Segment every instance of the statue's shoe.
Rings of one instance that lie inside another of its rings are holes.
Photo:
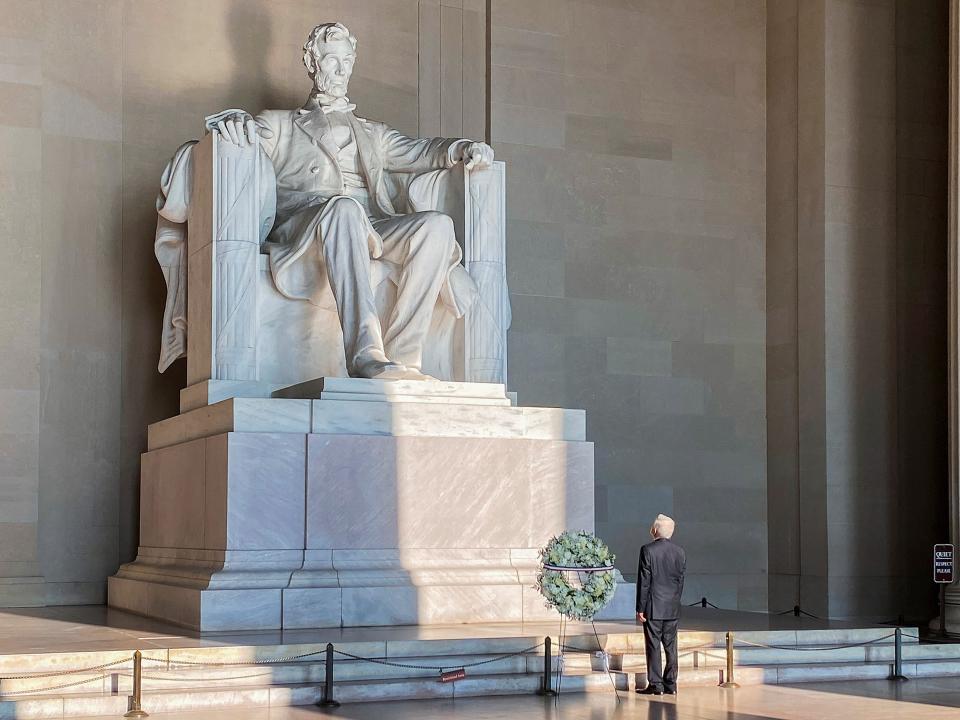
[[[407,367],[405,369],[405,373],[403,379],[419,381],[432,381],[436,382],[437,378],[423,373],[416,369]]]
[[[387,362],[373,360],[360,365],[355,371],[352,377],[383,380],[391,380],[408,379],[409,369],[399,363]]]
[[[434,377],[427,375],[414,368],[410,368],[399,363],[378,361],[374,360],[363,364],[357,369],[355,376],[371,379],[388,380],[437,381]]]

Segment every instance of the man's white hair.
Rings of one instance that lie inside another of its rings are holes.
[[[668,539],[671,538],[674,533],[675,527],[675,521],[671,518],[663,514],[658,514],[651,528],[651,533],[657,537]]]
[[[347,27],[340,22],[324,23],[313,28],[303,46],[304,53],[303,62],[311,77],[317,72],[318,63],[322,56],[322,45],[331,42],[344,40],[349,41],[355,51],[357,44],[357,39],[352,35]]]

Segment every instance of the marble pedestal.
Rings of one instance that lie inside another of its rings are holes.
[[[459,383],[392,383],[332,378],[276,392],[274,398],[234,398],[192,410],[150,427],[148,451],[142,456],[141,531],[139,556],[109,580],[109,605],[203,631],[470,622],[512,622],[556,618],[533,587],[539,547],[562,529],[594,529],[593,445],[585,441],[583,411],[515,407],[499,385]],[[621,586],[605,617],[632,617],[633,587]]]

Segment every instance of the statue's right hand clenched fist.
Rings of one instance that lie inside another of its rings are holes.
[[[207,118],[207,127],[212,130],[216,128],[224,141],[229,142],[239,147],[243,147],[254,143],[258,135],[265,138],[273,138],[273,132],[265,126],[259,123],[247,112],[236,110],[230,110]]]

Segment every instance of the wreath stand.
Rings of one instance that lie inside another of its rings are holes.
[[[555,702],[558,702],[562,684],[564,665],[564,652],[566,648],[566,634],[567,616],[558,610],[560,617],[560,630],[558,638],[557,671],[558,675],[557,688],[555,695]],[[576,573],[577,581],[582,587],[583,583],[582,573],[613,572],[615,566],[579,567],[560,566],[542,562],[542,569],[567,574]],[[597,643],[598,652],[602,653],[603,666],[610,680],[618,703],[622,700],[610,669],[609,656],[602,647],[592,616],[589,620]]]

